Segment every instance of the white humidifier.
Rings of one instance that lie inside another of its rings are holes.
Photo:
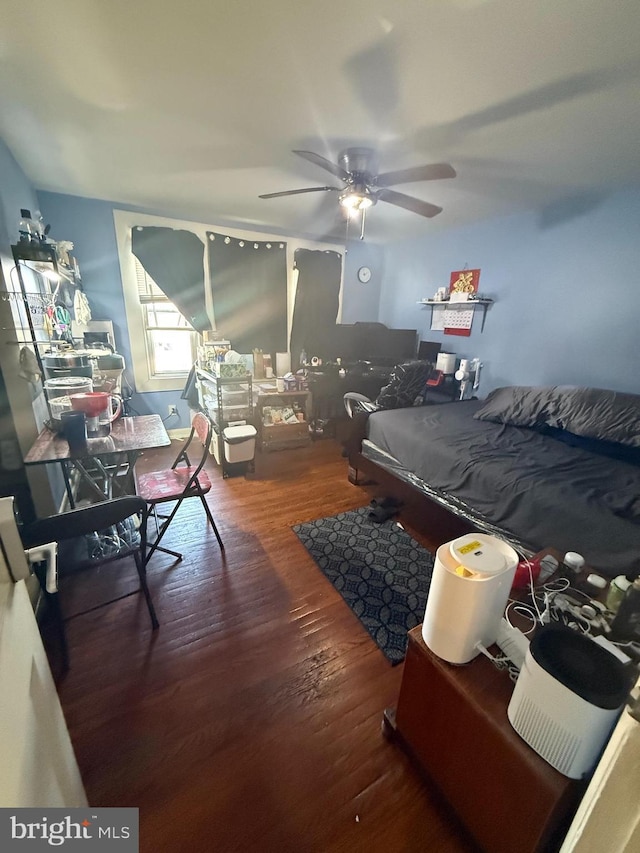
[[[444,544],[437,549],[422,629],[422,635],[426,644],[437,656],[450,663],[457,664],[467,663],[479,654],[478,644],[487,647],[495,642],[513,581],[518,560],[515,550],[505,542],[495,537],[478,533],[471,533]]]

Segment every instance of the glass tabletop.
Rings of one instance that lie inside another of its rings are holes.
[[[112,424],[111,436],[87,439],[87,449],[77,454],[70,454],[68,442],[58,434],[46,428],[42,430],[24,459],[25,465],[30,465],[123,453],[133,453],[148,449],[171,445],[171,441],[160,416],[155,414],[152,415],[130,416],[120,418]]]

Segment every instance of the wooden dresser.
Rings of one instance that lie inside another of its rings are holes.
[[[564,835],[586,786],[562,775],[536,754],[514,731],[507,718],[507,708],[514,685],[506,672],[499,670],[485,657],[480,656],[465,666],[454,666],[439,659],[425,646],[419,625],[409,633],[409,641],[397,709],[385,712],[386,732],[395,735],[443,794],[480,845],[488,853],[526,853],[530,851],[553,851]]]

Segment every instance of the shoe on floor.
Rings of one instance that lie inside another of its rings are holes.
[[[386,506],[388,507],[377,506],[368,513],[368,518],[375,523],[382,523],[388,520],[398,513],[399,508],[395,506]]]
[[[370,505],[374,508],[384,508],[399,507],[403,504],[395,498],[391,496],[386,496],[384,497],[375,497],[371,500]]]

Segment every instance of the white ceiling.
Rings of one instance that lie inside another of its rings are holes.
[[[381,202],[367,216],[367,238],[380,241],[412,237],[491,216],[532,208],[546,221],[573,215],[597,205],[611,190],[640,180],[640,6],[636,0],[327,0],[320,2],[200,0],[51,0],[45,3],[4,0],[0,41],[0,134],[36,188],[130,204],[215,224],[221,222],[322,237],[337,224],[337,194],[324,192],[262,201],[258,194],[309,186],[341,185],[333,176],[290,152],[294,149],[312,150],[335,162],[342,147],[367,144],[377,149],[381,171],[433,162],[450,162],[459,174],[454,180],[416,183],[395,188],[444,207],[438,218],[427,219]]]

